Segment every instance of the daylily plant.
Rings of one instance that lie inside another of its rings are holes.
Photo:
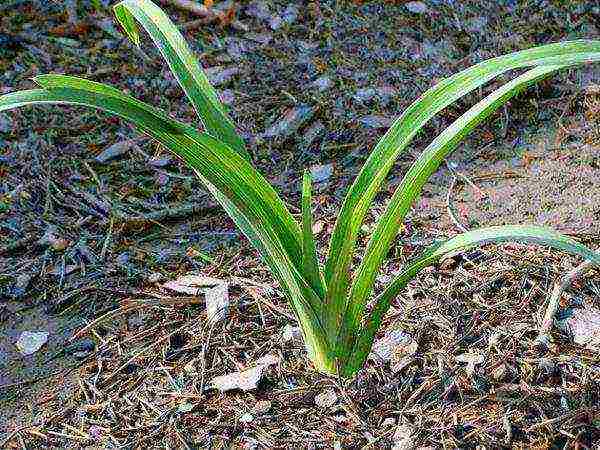
[[[560,70],[600,60],[600,41],[583,40],[549,44],[486,60],[439,82],[411,104],[393,124],[375,147],[347,193],[334,226],[325,261],[321,266],[312,225],[310,176],[305,172],[302,183],[302,214],[298,223],[275,190],[253,165],[244,143],[182,35],[161,9],[149,0],[124,0],[113,7],[116,17],[133,42],[139,46],[138,22],[146,30],[160,51],[205,126],[203,132],[169,117],[159,110],[112,87],[80,78],[62,75],[44,75],[33,78],[40,88],[0,95],[0,111],[35,104],[61,104],[84,105],[111,113],[131,122],[187,163],[260,254],[283,290],[300,324],[309,357],[317,370],[346,377],[354,375],[363,365],[370,351],[375,335],[390,304],[422,269],[466,248],[493,242],[515,241],[542,244],[600,263],[600,255],[569,238],[542,227],[516,225],[489,227],[466,232],[433,246],[407,264],[401,273],[377,295],[373,295],[375,279],[411,207],[418,198],[424,185],[440,164],[476,126],[524,89]],[[358,236],[368,211],[398,156],[405,151],[415,135],[441,110],[495,78],[511,70],[528,69],[488,95],[459,117],[429,144],[406,173],[376,224],[357,267],[352,265],[357,249]]]

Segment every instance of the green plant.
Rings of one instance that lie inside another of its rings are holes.
[[[113,7],[117,18],[131,39],[139,46],[138,22],[143,26],[158,47],[195,109],[205,128],[202,132],[168,117],[158,110],[109,86],[79,78],[60,75],[44,75],[33,78],[40,88],[0,96],[0,111],[27,105],[50,103],[84,105],[112,113],[132,122],[143,132],[156,139],[188,164],[262,256],[291,303],[302,329],[310,359],[319,371],[351,376],[362,366],[370,350],[374,337],[391,302],[420,270],[449,255],[473,246],[492,242],[517,241],[547,245],[600,263],[600,255],[558,233],[536,226],[499,226],[470,231],[433,246],[407,265],[403,272],[373,300],[373,307],[368,311],[366,306],[374,290],[374,281],[410,207],[418,197],[424,184],[447,155],[483,120],[521,91],[558,70],[600,60],[600,41],[575,41],[546,45],[487,60],[441,81],[409,106],[378,143],[347,193],[335,225],[324,267],[320,266],[312,226],[310,177],[306,172],[303,178],[301,224],[297,223],[271,185],[252,165],[245,145],[180,33],[163,12],[149,0],[124,0]],[[527,67],[531,68],[493,92],[467,111],[431,142],[407,172],[378,221],[352,278],[351,272],[359,231],[371,204],[398,155],[406,149],[411,140],[433,116],[460,98],[507,71]]]

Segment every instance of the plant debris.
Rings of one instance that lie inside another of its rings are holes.
[[[239,372],[235,372],[220,376],[214,377],[211,381],[210,386],[222,392],[226,392],[232,390],[236,390],[249,391],[257,389],[258,385],[269,366],[278,363],[279,358],[268,355],[255,362],[255,366],[249,369]]]
[[[385,319],[380,340],[389,330],[400,329],[418,344],[407,365],[397,372],[374,357],[356,379],[338,387],[336,379],[315,374],[300,346],[282,342],[284,325],[296,326],[290,310],[256,255],[193,175],[177,160],[165,161],[165,150],[148,140],[136,141],[138,148],[102,163],[94,158],[115,143],[131,140],[136,133],[124,122],[74,107],[57,114],[54,108],[38,107],[0,116],[0,334],[10,328],[8,363],[0,371],[0,447],[55,448],[236,447],[390,448],[407,435],[416,448],[538,448],[591,447],[600,440],[597,423],[600,383],[598,351],[587,348],[587,338],[574,345],[567,332],[551,329],[551,348],[542,351],[532,343],[554,281],[582,262],[535,246],[493,246],[454,260],[450,269],[430,268],[409,285]],[[533,1],[426,2],[425,13],[409,12],[405,2],[308,2],[299,8],[296,20],[271,30],[270,19],[283,16],[290,2],[241,2],[231,24],[205,19],[175,7],[167,11],[181,27],[213,81],[235,94],[229,113],[245,135],[255,163],[268,178],[278,180],[289,205],[300,205],[295,191],[303,168],[334,163],[336,180],[314,197],[321,249],[332,229],[342,196],[373,145],[397,115],[436,81],[483,59],[545,42],[598,37],[597,13],[584,2],[548,2],[543,9]],[[453,194],[453,205],[465,224],[536,223],[558,227],[585,242],[595,244],[600,234],[594,206],[599,204],[597,68],[567,72],[521,94],[488,125],[480,127],[452,158],[459,174]],[[183,94],[150,44],[135,49],[114,25],[106,0],[99,12],[88,9],[89,2],[77,2],[77,18],[89,26],[67,30],[65,48],[51,31],[69,21],[63,3],[13,0],[0,5],[0,93],[31,88],[31,76],[67,68],[82,77],[113,84],[183,120],[199,125]],[[452,236],[456,227],[443,211],[451,177],[445,168],[436,175],[409,216],[381,276],[391,278],[408,259],[430,244],[425,235]],[[239,277],[253,281],[231,286],[228,319],[211,325],[198,286],[181,293],[161,286],[185,273],[202,274],[221,281]],[[381,195],[382,205],[403,174],[413,155],[472,101],[465,102],[441,112],[398,160]],[[279,362],[262,371],[261,381],[250,391],[207,389],[213,378],[252,369],[263,354],[279,354]],[[41,364],[59,337],[46,322],[57,323],[67,337],[98,338],[98,345],[82,360],[55,358],[56,365]],[[301,104],[316,111],[286,137],[255,138]],[[48,330],[52,338],[36,353],[24,358],[13,345],[23,330]],[[598,309],[598,273],[593,271],[569,288],[586,301],[580,312]],[[352,99],[356,91],[390,85],[398,91],[382,102],[379,94],[363,102]],[[37,244],[52,224],[69,245],[61,251]],[[472,352],[486,356],[470,378],[454,356]],[[315,407],[316,395],[333,388],[339,398],[332,408]],[[228,52],[228,36],[247,42],[249,47],[234,62]],[[21,329],[6,326],[18,316]],[[254,420],[237,423],[248,412]],[[249,29],[239,32],[236,19]],[[397,425],[410,427],[396,435]]]

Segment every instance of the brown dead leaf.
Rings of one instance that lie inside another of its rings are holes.
[[[231,6],[231,7],[224,11],[217,14],[218,19],[219,21],[219,25],[223,27],[230,25],[234,20],[236,16],[236,11],[235,6]]]

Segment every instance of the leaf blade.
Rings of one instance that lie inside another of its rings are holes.
[[[190,127],[172,120],[154,108],[102,84],[63,75],[49,75],[35,79],[46,88],[13,93],[0,96],[0,111],[35,104],[67,104],[88,106],[115,114],[134,123],[143,132],[158,140],[192,167],[218,198],[251,241],[259,250],[282,284],[295,284],[294,293],[296,303],[309,299],[311,308],[318,308],[317,296],[309,290],[302,276],[301,239],[300,228],[269,183],[244,159],[225,144],[204,133],[198,133]]]
[[[305,171],[303,175],[302,190],[302,218],[303,250],[303,268],[306,279],[320,297],[323,298],[325,293],[325,288],[318,261],[316,248],[315,237],[312,229],[313,223],[313,219],[311,209],[311,177],[308,171]]]
[[[369,240],[362,260],[357,269],[355,278],[350,291],[348,304],[344,316],[344,322],[339,341],[346,353],[352,340],[376,277],[395,239],[407,213],[420,194],[424,185],[437,169],[445,157],[455,149],[465,136],[469,134],[475,127],[513,97],[526,88],[565,66],[539,66],[512,80],[490,94],[471,108],[457,119],[430,143],[408,170],[388,203]]]
[[[580,40],[546,45],[490,59],[462,71],[442,81],[427,91],[407,108],[378,143],[349,189],[337,218],[331,238],[324,272],[325,280],[328,290],[326,302],[327,315],[336,318],[329,328],[338,328],[346,305],[350,276],[350,266],[354,252],[359,231],[368,210],[381,185],[399,154],[405,150],[412,139],[432,117],[452,103],[506,71],[523,67],[540,65],[575,64],[600,60],[600,41],[588,41]]]
[[[434,244],[410,263],[406,269],[379,295],[375,302],[375,306],[368,317],[357,341],[351,352],[351,356],[345,369],[347,375],[354,373],[361,367],[368,355],[375,335],[381,324],[383,318],[394,298],[398,296],[410,280],[414,278],[422,269],[436,263],[441,259],[473,247],[494,243],[512,242],[527,243],[547,246],[573,255],[580,256],[591,261],[596,265],[600,265],[600,253],[594,251],[568,237],[548,228],[529,225],[504,225],[484,228],[465,232],[450,239],[443,243]]]
[[[209,134],[226,143],[247,159],[251,159],[243,141],[237,133],[233,122],[228,115],[219,99],[218,95],[178,29],[164,12],[150,0],[124,0],[114,6],[114,13],[130,38],[139,46],[139,34],[135,21],[139,22],[149,35],[163,56]]]

